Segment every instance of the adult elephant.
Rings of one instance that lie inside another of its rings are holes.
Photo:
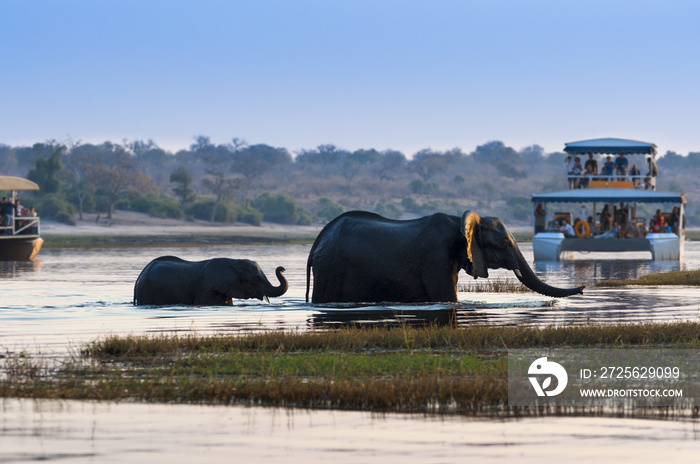
[[[466,211],[462,217],[439,213],[413,220],[403,221],[388,219],[370,212],[352,211],[337,217],[323,228],[312,246],[307,263],[307,302],[309,297],[310,274],[313,269],[313,303],[348,302],[456,302],[458,273],[461,268],[475,278],[488,277],[488,268],[505,268],[513,271],[522,283],[536,292],[553,297],[565,297],[582,292],[583,287],[563,289],[550,286],[539,279],[525,260],[512,236],[499,218],[491,217],[480,218],[475,212]]]
[[[242,259],[216,258],[202,261],[192,262],[173,256],[163,256],[153,260],[144,268],[136,281],[134,289],[134,305],[192,305],[213,306],[232,305],[232,299],[240,299],[278,297],[284,294],[288,288],[288,284],[282,273],[285,269],[281,266],[276,268],[276,275],[280,283],[277,287],[272,285],[256,262]]]

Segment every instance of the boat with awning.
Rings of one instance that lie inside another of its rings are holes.
[[[656,146],[651,143],[622,139],[606,138],[567,143],[564,151],[571,157],[586,156],[591,164],[599,167],[613,157],[626,159],[627,169],[616,169],[611,173],[598,169],[588,169],[585,174],[567,172],[570,190],[533,194],[532,201],[535,206],[535,232],[533,236],[533,248],[535,261],[558,260],[565,258],[573,258],[573,252],[595,252],[612,253],[649,251],[653,260],[678,260],[682,258],[684,237],[684,215],[686,200],[683,194],[656,191]],[[630,175],[630,166],[635,155],[641,155],[648,167]],[[572,229],[574,234],[565,234]]]
[[[44,240],[40,237],[40,217],[15,215],[12,208],[12,212],[0,217],[0,261],[24,261],[32,259],[39,253]],[[7,192],[6,197],[14,205],[18,191],[38,191],[39,187],[36,183],[24,178],[9,176],[0,176],[0,192]]]

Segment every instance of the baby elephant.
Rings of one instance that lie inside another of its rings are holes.
[[[195,262],[188,261],[172,256],[165,256],[154,259],[146,266],[136,280],[134,291],[134,305],[192,305],[213,306],[232,305],[232,298],[243,299],[256,298],[261,300],[271,297],[279,297],[287,291],[289,285],[282,274],[285,270],[282,266],[276,268],[276,275],[280,283],[277,287],[272,285],[256,262],[250,260],[219,258]]]

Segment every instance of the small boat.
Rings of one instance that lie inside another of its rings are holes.
[[[38,217],[13,217],[7,218],[3,214],[0,218],[0,261],[25,261],[33,259],[39,252],[44,240],[40,236],[40,222]],[[14,204],[17,191],[38,191],[39,187],[36,183],[23,178],[8,176],[0,176],[0,191],[9,192],[8,196]]]
[[[647,169],[638,170],[637,174],[610,172],[567,173],[570,190],[532,195],[532,200],[535,205],[535,229],[532,242],[535,261],[558,261],[562,259],[573,259],[573,252],[596,252],[609,253],[632,252],[650,252],[652,260],[680,260],[683,256],[685,195],[656,191],[656,146],[651,143],[612,138],[566,143],[564,151],[572,157],[583,155],[598,162],[614,156],[625,158],[630,155],[629,166],[639,154]],[[670,226],[665,230],[653,231],[647,225],[652,217],[658,217]],[[567,236],[561,231],[565,221],[571,226],[575,234]],[[614,234],[614,220],[620,227]],[[603,159],[595,159],[599,155],[603,155]]]

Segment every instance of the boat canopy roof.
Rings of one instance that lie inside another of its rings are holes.
[[[532,194],[532,201],[537,203],[558,202],[573,202],[577,203],[594,202],[608,203],[615,202],[664,203],[685,203],[685,196],[681,194],[670,193],[646,190],[624,189],[614,189],[608,188],[594,189],[579,189],[556,192],[537,194]]]
[[[568,143],[565,144],[564,151],[569,154],[591,153],[598,154],[615,154],[624,153],[627,155],[631,154],[656,155],[656,145],[651,143],[615,138],[601,138]]]
[[[0,191],[26,191],[33,190],[31,191],[39,190],[39,186],[35,183],[29,180],[22,178],[18,177],[6,176],[0,176]]]

